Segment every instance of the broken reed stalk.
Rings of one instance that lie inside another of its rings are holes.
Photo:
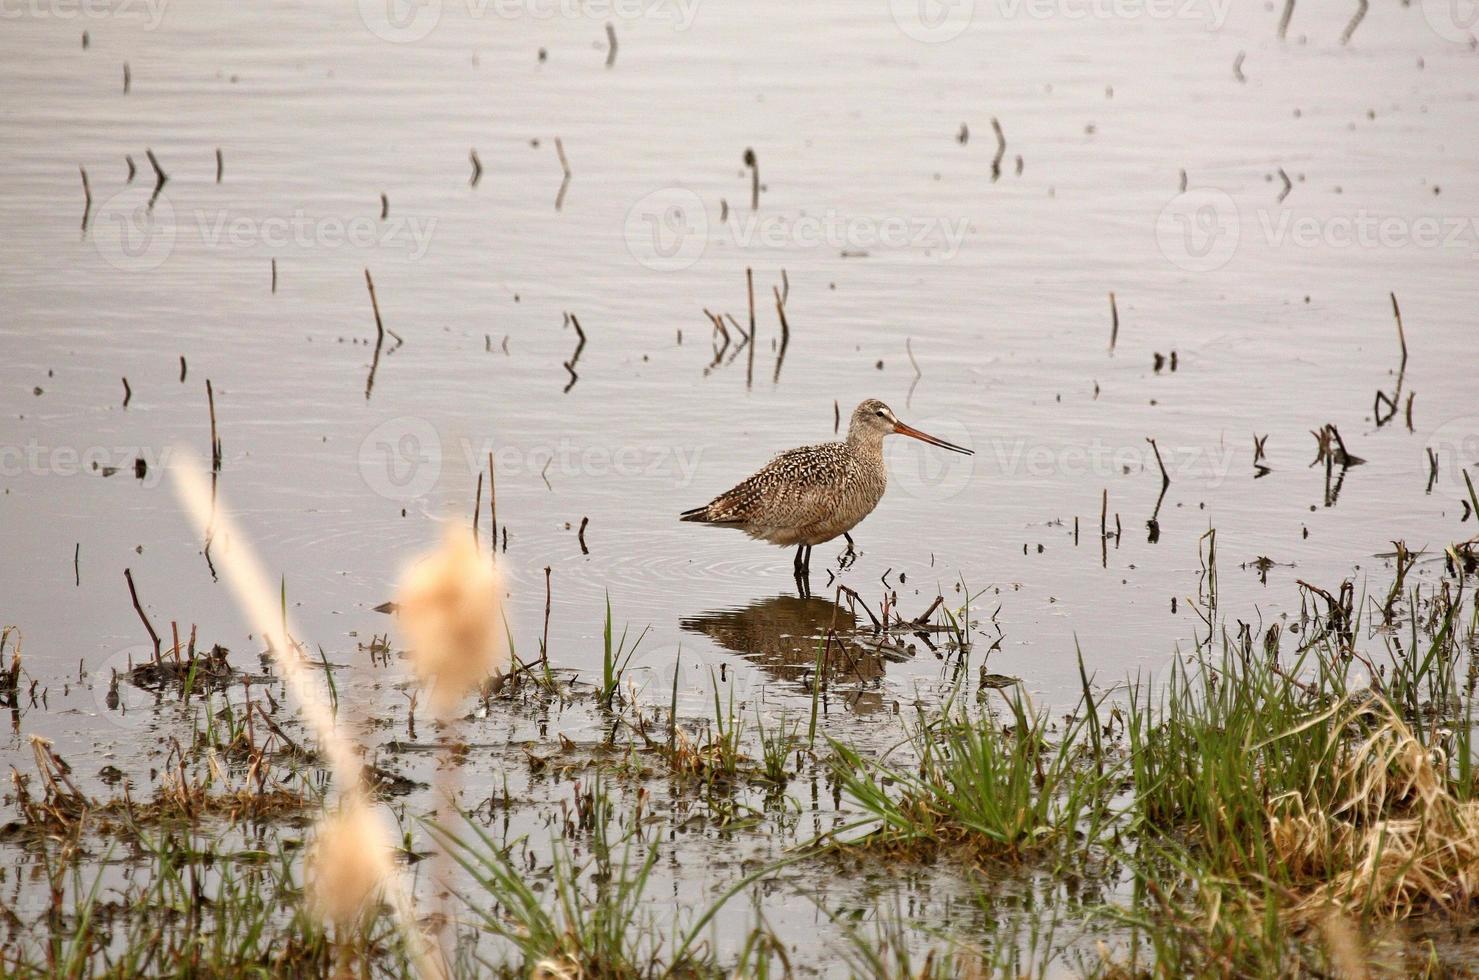
[[[469,159],[473,169],[470,179],[470,186],[476,187],[482,177],[483,169],[479,157],[475,148],[470,150]]]
[[[1401,364],[1404,368],[1408,358],[1408,351],[1400,308],[1395,293],[1389,293],[1396,324],[1401,350]]]
[[[551,606],[551,566],[545,566],[544,570],[546,582],[546,598],[544,610],[544,620],[543,633],[541,641],[541,658],[547,662],[548,652],[549,625]]]
[[[1163,481],[1163,489],[1170,486],[1171,482],[1163,463],[1156,441],[1152,438],[1147,437],[1147,441],[1152,447]]]
[[[747,266],[746,272],[750,335],[754,335],[756,323],[752,269]]]
[[[472,534],[474,546],[478,546],[479,540],[479,524],[481,509],[481,501],[483,482],[483,475],[480,470],[478,474],[472,525]],[[496,529],[494,533],[496,539]]]
[[[561,137],[555,137],[555,146],[563,174],[561,186],[557,194],[555,205],[557,211],[561,210],[572,176],[572,172],[565,154]]]
[[[151,165],[156,175],[156,186],[161,187],[169,180],[168,176],[163,170],[152,150],[146,148],[146,157]]]
[[[84,233],[87,229],[92,203],[92,197],[88,175],[85,167],[79,166],[85,198],[85,208],[81,223],[81,229]]]
[[[274,296],[277,291],[278,274],[276,257],[271,259],[271,292]]]
[[[222,150],[219,148],[215,149],[216,171],[215,182],[218,184],[222,182],[224,166]]]
[[[125,392],[122,407],[126,409],[128,406],[131,399],[131,388],[125,375],[122,379],[123,388]]]
[[[608,43],[608,51],[605,66],[607,69],[613,67],[616,59],[618,46],[617,39],[613,24],[608,21],[605,25],[605,30]]]
[[[772,286],[781,330],[781,337],[774,375],[773,383],[778,383],[789,340],[789,326],[785,312],[782,294],[779,288]]]
[[[577,346],[570,359],[563,365],[571,377],[569,382],[563,391],[568,393],[579,379],[575,367],[586,343],[586,337],[577,317],[568,311],[565,315],[567,323],[573,325],[578,337]]]
[[[743,160],[746,167],[750,169],[752,186],[751,201],[752,211],[758,210],[759,180],[758,175],[758,164],[756,154],[752,148],[747,148],[744,153]]]
[[[210,379],[206,379],[206,388],[208,399],[208,407],[210,424],[212,472],[219,472],[221,468],[222,455],[221,444],[218,435],[213,389]]]
[[[187,376],[188,367],[185,355],[180,355],[179,359],[180,363],[180,373],[179,382],[184,383]]]
[[[380,219],[383,221],[388,219],[389,204],[388,199],[388,195],[383,191],[380,196],[381,204],[381,212]]]
[[[366,266],[364,273],[377,329],[377,349],[383,342],[385,331],[373,281],[370,272]]]
[[[1109,299],[1111,308],[1112,326],[1109,350],[1111,354],[1114,352],[1117,341],[1117,337],[1119,326],[1119,317],[1117,306],[1116,296],[1114,292],[1110,290]]]
[[[492,554],[496,557],[498,549],[498,525],[496,519],[496,493],[494,455],[490,450],[488,457],[490,527]]]
[[[1101,514],[1101,562],[1103,567],[1107,567],[1107,487],[1102,491]]]
[[[751,335],[735,320],[731,314],[725,313],[723,315],[740,335],[743,342],[741,345],[749,343],[751,339]],[[735,352],[738,353],[739,347]]]
[[[710,320],[714,327],[716,333],[724,340],[722,345],[715,343],[715,358],[712,366],[717,366],[721,361],[725,351],[729,348],[730,340],[728,330],[724,325],[721,317],[714,314],[706,308],[702,311]]]
[[[578,542],[583,555],[589,553],[585,538],[585,532],[589,522],[589,516],[583,516],[578,531]]]
[[[1348,452],[1337,428],[1332,424],[1328,424],[1327,430],[1332,438],[1338,450],[1339,458],[1335,461],[1340,465],[1345,466],[1350,464],[1353,459],[1359,461],[1359,458],[1353,456]]]
[[[1278,27],[1278,36],[1281,41],[1286,39],[1288,28],[1291,20],[1295,5],[1295,0],[1285,0],[1285,4]]]
[[[144,625],[153,643],[155,660],[160,660],[161,650],[161,640],[148,618],[140,603],[130,569],[125,567],[124,574],[129,590],[133,606]],[[80,543],[78,548],[80,552]]]
[[[997,140],[997,151],[992,163],[992,178],[993,182],[1000,178],[1001,170],[1001,164],[1005,154],[1007,146],[1002,128],[995,116],[990,121]]]
[[[186,447],[177,447],[171,471],[180,500],[199,532],[209,534],[216,528],[232,546],[221,556],[226,579],[247,619],[260,633],[290,695],[299,703],[305,722],[313,733],[341,791],[341,810],[367,812],[372,802],[361,752],[338,729],[333,711],[319,689],[316,673],[309,666],[300,646],[291,640],[285,610],[280,609],[268,580],[246,537],[239,532],[229,511],[218,505],[197,461]],[[377,830],[371,838],[368,858],[385,904],[389,906],[417,975],[438,980],[449,975],[445,963],[422,931],[411,895],[406,890],[391,856],[390,843],[377,821],[369,821]]]
[[[1369,8],[1369,0],[1357,0],[1357,9],[1341,36],[1341,45],[1347,45],[1355,31],[1364,18]]]
[[[746,271],[747,290],[749,317],[749,332],[751,341],[747,361],[747,387],[752,383],[755,347],[756,320],[752,269],[747,266]]]

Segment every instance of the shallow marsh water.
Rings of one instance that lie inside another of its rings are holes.
[[[1162,669],[1202,628],[1184,598],[1196,588],[1199,536],[1216,527],[1223,611],[1268,622],[1299,610],[1295,578],[1324,585],[1379,569],[1394,539],[1434,547],[1464,535],[1461,469],[1479,462],[1473,350],[1479,203],[1479,57],[1438,5],[1374,6],[1344,47],[1347,12],[1297,7],[1286,42],[1265,5],[1181,4],[1170,17],[1134,7],[976,5],[936,23],[904,5],[655,4],[630,17],[582,8],[431,5],[397,28],[377,5],[251,7],[215,2],[78,15],[32,6],[0,25],[0,229],[1,620],[23,631],[26,669],[48,693],[0,749],[0,760],[29,766],[25,734],[44,734],[82,771],[144,769],[174,721],[135,696],[127,715],[106,706],[107,675],[150,650],[122,575],[129,567],[156,628],[177,619],[254,670],[258,648],[212,573],[163,476],[176,444],[209,455],[206,379],[211,380],[224,456],[219,489],[285,587],[298,627],[337,664],[341,699],[368,719],[369,741],[404,737],[405,695],[363,653],[402,562],[437,538],[439,517],[466,518],[492,451],[514,636],[526,655],[542,631],[546,565],[551,583],[550,660],[588,676],[599,671],[603,605],[645,637],[636,662],[654,704],[664,704],[680,647],[684,713],[709,713],[711,668],[749,711],[803,713],[810,701],[780,648],[807,650],[833,614],[796,604],[788,554],[728,532],[677,524],[674,515],[728,487],[779,449],[832,436],[833,408],[880,396],[910,423],[977,450],[971,460],[891,445],[891,492],[855,535],[862,555],[839,579],[876,607],[885,576],[905,616],[979,592],[977,648],[1042,704],[1071,703],[1079,689],[1076,649],[1102,686]],[[829,701],[829,731],[879,747],[896,740],[896,713],[939,698],[946,673],[924,652],[869,673],[865,690]],[[754,269],[756,349],[717,363],[706,308],[747,322],[745,268]],[[1332,502],[1310,432],[1329,422],[1358,457]],[[1396,419],[1377,427],[1372,398],[1398,384],[1397,294],[1409,348]],[[488,719],[471,741],[514,744],[539,734],[529,718]],[[473,800],[501,785],[504,753],[492,750],[464,776]],[[576,710],[548,720],[578,742],[600,739],[602,720]],[[372,271],[388,338],[367,392],[376,336],[362,270]],[[785,271],[790,335],[779,372],[774,288]],[[764,840],[684,857],[727,864],[771,849]],[[1155,439],[1172,478],[1149,540],[1161,480],[1146,437]],[[530,781],[530,825],[563,789]],[[674,896],[702,894],[707,879],[685,863]],[[834,548],[817,549],[813,586],[824,596]],[[745,149],[754,148],[763,189],[752,213]],[[169,175],[152,212],[149,148]],[[808,917],[800,936],[826,918],[795,896],[774,899]],[[1098,516],[1105,491],[1112,538],[1101,562]],[[1264,436],[1268,475],[1255,479],[1254,440]],[[85,231],[80,164],[94,196]],[[432,759],[396,762],[424,780]],[[1007,145],[995,180],[996,119]],[[620,43],[607,68],[606,20]],[[953,893],[934,878],[914,895]],[[573,175],[562,194],[559,143]],[[1429,493],[1427,448],[1441,459]],[[1111,291],[1120,323],[1111,354]]]

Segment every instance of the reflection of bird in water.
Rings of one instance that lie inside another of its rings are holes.
[[[824,646],[823,671],[828,684],[872,685],[885,675],[885,659],[876,646],[867,646],[854,636],[858,624],[852,613],[828,599],[785,595],[759,600],[743,608],[718,610],[680,620],[682,630],[707,636],[724,649],[739,654],[779,681],[803,685],[809,693],[808,681],[817,664],[818,646]],[[848,704],[858,711],[873,711],[883,707],[880,693],[871,691],[857,691]],[[827,644],[827,633],[835,628],[836,636]]]
[[[846,441],[807,446],[781,453],[759,471],[704,506],[682,512],[679,520],[737,527],[753,537],[784,546],[796,545],[795,572],[799,580],[808,572],[811,547],[842,535],[852,542],[847,533],[873,510],[885,492],[887,472],[882,449],[883,438],[891,434],[903,434],[958,453],[972,452],[901,423],[883,402],[868,398],[853,412]]]

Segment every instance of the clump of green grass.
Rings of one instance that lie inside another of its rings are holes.
[[[598,819],[583,828],[588,834],[588,856],[580,858],[568,837],[551,840],[550,895],[530,878],[527,867],[513,857],[515,846],[501,846],[473,820],[464,821],[461,832],[434,823],[428,826],[434,838],[473,881],[473,891],[462,896],[467,911],[483,929],[512,945],[521,962],[516,975],[605,977],[620,980],[662,976],[724,976],[710,945],[700,939],[715,915],[732,897],[775,869],[765,867],[732,883],[707,907],[682,926],[656,911],[652,875],[661,853],[658,839],[645,837],[640,824],[613,836],[614,819]],[[756,973],[777,945],[753,933],[740,956],[746,970]],[[590,809],[610,816],[614,810],[599,779],[589,792],[599,800]],[[512,964],[490,962],[479,957],[472,966],[479,972],[513,975]]]
[[[1466,652],[1457,630],[1459,609],[1442,592],[1429,598],[1434,613],[1425,644],[1416,643],[1420,597],[1412,598],[1413,644],[1405,648],[1389,635],[1386,662],[1380,666],[1349,646],[1360,630],[1359,616],[1333,631],[1316,621],[1306,625],[1317,636],[1285,663],[1273,652],[1225,643],[1220,657],[1200,656],[1193,671],[1177,664],[1158,700],[1142,685],[1129,706],[1127,733],[1134,792],[1130,815],[1140,836],[1177,833],[1197,867],[1225,878],[1269,883],[1306,908],[1332,901],[1354,911],[1403,917],[1422,907],[1468,905],[1479,893],[1479,804],[1475,804],[1472,734],[1472,694],[1459,691],[1457,666]]]
[[[64,847],[45,861],[50,870],[53,905],[32,928],[17,930],[0,947],[0,974],[19,978],[237,975],[318,976],[330,974],[336,953],[318,918],[306,910],[296,873],[297,857],[290,849],[256,850],[231,845],[216,834],[183,833],[173,830],[156,836],[140,831],[133,841],[143,862],[121,883],[107,869],[111,861],[122,856],[110,849],[89,883]],[[383,919],[367,924],[349,943],[361,959],[403,974],[408,968],[393,928]]]
[[[1344,934],[1339,923],[1398,921],[1432,910],[1472,910],[1479,902],[1479,794],[1472,736],[1477,614],[1446,584],[1425,594],[1413,589],[1400,620],[1391,602],[1378,606],[1383,628],[1369,630],[1361,620],[1366,601],[1347,583],[1336,593],[1313,588],[1302,622],[1268,631],[1259,644],[1249,628],[1177,660],[1163,683],[1136,682],[1107,717],[1086,676],[1080,707],[1055,730],[1019,696],[1009,696],[1006,723],[966,711],[956,699],[910,724],[899,762],[870,758],[846,745],[834,744],[834,776],[865,817],[845,842],[914,855],[954,846],[978,856],[1087,866],[1096,852],[1129,874],[1131,901],[1104,914],[1130,934],[1128,963],[1113,956],[1100,965],[1112,975],[1200,973],[1285,976],[1287,963],[1323,971],[1344,954],[1326,935]],[[1399,943],[1405,966],[1417,968],[1428,959]],[[1362,636],[1376,640],[1377,652],[1363,650]],[[1215,604],[1214,584],[1203,603]]]
[[[614,638],[613,620],[609,594],[606,599],[603,641],[602,676],[597,693],[597,698],[602,707],[609,710],[618,694],[626,669],[648,631],[645,627],[632,643],[631,648],[627,647],[628,629],[624,626],[619,638]]]
[[[1058,847],[1085,850],[1108,829],[1108,805],[1118,779],[1116,765],[1108,765],[1087,727],[1098,724],[1094,701],[1086,702],[1056,738],[1050,738],[1046,715],[1030,713],[1024,698],[1014,693],[1006,699],[1011,721],[1001,726],[990,716],[974,717],[954,698],[936,715],[920,715],[907,732],[908,768],[865,757],[848,746],[833,741],[835,774],[845,791],[867,815],[868,834],[853,842],[893,848],[932,848],[942,844],[962,845],[984,856],[1014,859]]]
[[[757,707],[756,714],[756,727],[760,737],[762,778],[775,786],[783,786],[790,780],[792,773],[787,767],[787,760],[800,744],[798,723],[789,723],[784,712],[772,727],[767,728],[763,715]]]
[[[1406,634],[1381,629],[1381,653],[1360,650],[1362,602],[1351,599],[1330,601],[1298,625],[1305,645],[1285,655],[1276,633],[1258,650],[1248,636],[1224,640],[1220,653],[1200,649],[1189,668],[1178,664],[1159,693],[1138,684],[1127,715],[1127,748],[1133,787],[1120,856],[1134,874],[1135,900],[1113,916],[1133,929],[1132,958],[1143,954],[1157,972],[1212,969],[1224,974],[1274,976],[1303,971],[1326,972],[1346,951],[1332,938],[1349,931],[1329,923],[1358,922],[1362,933],[1433,910],[1472,910],[1479,899],[1479,807],[1475,786],[1471,672],[1476,628],[1448,588],[1410,594]],[[1437,968],[1431,952],[1396,939],[1390,942],[1406,973],[1422,974]]]

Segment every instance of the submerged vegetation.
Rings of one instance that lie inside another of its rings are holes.
[[[932,865],[949,869],[969,897],[960,929],[880,904],[860,918],[818,905],[846,940],[837,952],[846,973],[869,976],[1035,975],[1053,969],[1100,976],[1441,974],[1461,969],[1467,950],[1439,937],[1445,917],[1470,912],[1479,891],[1479,796],[1472,733],[1479,623],[1466,568],[1450,564],[1447,575],[1408,578],[1376,600],[1302,584],[1303,614],[1257,633],[1245,627],[1175,657],[1165,675],[1105,686],[1081,670],[1082,697],[1072,712],[1055,715],[1015,686],[969,685],[971,649],[952,641],[940,648],[945,697],[899,721],[902,740],[883,750],[817,728],[818,699],[849,673],[826,670],[836,631],[817,638],[809,721],[766,714],[711,675],[711,718],[679,718],[676,699],[631,681],[632,652],[606,615],[602,677],[514,667],[498,686],[462,676],[458,690],[480,689],[475,715],[438,714],[443,771],[465,756],[478,716],[541,717],[562,706],[597,721],[606,735],[582,746],[560,733],[522,751],[530,780],[563,772],[572,794],[543,820],[546,833],[510,833],[509,816],[523,807],[508,790],[472,805],[454,783],[438,782],[443,805],[427,813],[398,804],[397,866],[420,879],[418,923],[440,950],[437,971],[543,977],[785,976],[803,969],[768,919],[763,895],[884,859],[892,875]],[[349,858],[379,831],[356,829],[369,811],[328,810],[320,754],[297,743],[266,687],[240,704],[215,687],[181,695],[194,736],[170,749],[153,800],[89,798],[53,746],[34,738],[35,774],[12,773],[3,841],[29,854],[52,899],[37,919],[6,911],[0,962],[8,975],[423,972],[369,871]],[[723,840],[783,842],[664,897],[654,870],[677,858],[673,836],[697,819],[723,829]],[[794,780],[831,788],[837,817],[804,832]],[[980,624],[936,602],[938,637],[966,636]],[[749,903],[748,928],[715,934],[721,910]],[[483,622],[471,634],[484,671],[500,672]],[[395,775],[372,766],[375,798],[392,801]],[[1202,602],[1216,608],[1215,552],[1209,548]],[[848,641],[896,643],[882,621]],[[420,635],[459,636],[451,614]],[[1013,906],[1007,894],[1051,896]],[[330,812],[309,838],[300,831]]]

